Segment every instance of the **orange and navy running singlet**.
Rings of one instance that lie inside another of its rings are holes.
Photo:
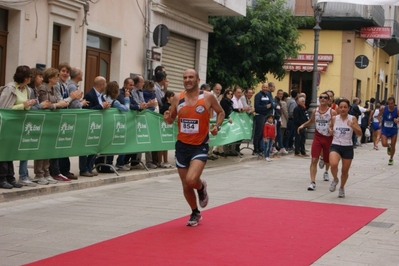
[[[177,139],[186,144],[194,145],[198,145],[205,144],[209,142],[209,134],[210,114],[206,108],[203,91],[200,91],[197,101],[194,106],[187,106],[185,100],[185,92],[180,92],[180,98],[179,103],[177,108],[178,126],[178,130],[179,128]]]

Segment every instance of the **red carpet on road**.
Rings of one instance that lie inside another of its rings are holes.
[[[76,250],[35,262],[28,265],[182,265],[309,265],[382,213],[385,209],[289,200],[285,200],[262,198],[246,198],[241,200],[210,209],[202,212],[203,220],[197,227],[189,227],[185,226],[188,216],[174,220]]]

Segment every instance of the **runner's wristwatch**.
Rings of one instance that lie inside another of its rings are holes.
[[[221,127],[222,126],[216,125],[218,131],[220,131]]]

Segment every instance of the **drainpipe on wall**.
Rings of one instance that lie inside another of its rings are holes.
[[[147,59],[147,50],[151,49],[150,48],[150,32],[151,16],[151,12],[152,0],[148,0],[146,7],[146,13],[145,30],[146,34],[145,39],[144,53],[143,54],[145,55],[143,61],[144,59],[144,67],[143,76],[145,80],[146,80],[152,77],[149,77],[148,74],[148,67],[149,59]]]

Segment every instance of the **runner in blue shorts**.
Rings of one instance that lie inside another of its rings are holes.
[[[380,140],[381,136],[381,130],[380,123],[378,119],[379,114],[381,106],[381,104],[380,103],[376,103],[376,109],[371,112],[369,119],[369,124],[373,125],[372,126],[373,134],[372,133],[374,148],[376,150],[378,150],[378,144]]]
[[[383,147],[387,147],[387,153],[390,157],[388,165],[393,165],[393,158],[395,153],[395,149],[397,138],[398,129],[397,124],[399,121],[398,116],[399,118],[399,113],[398,109],[395,105],[395,100],[393,97],[389,97],[387,101],[387,106],[381,107],[378,118],[379,118],[381,130],[381,142]],[[387,140],[391,139],[390,144]]]

